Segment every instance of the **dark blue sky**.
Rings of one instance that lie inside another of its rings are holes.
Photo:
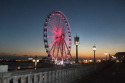
[[[65,14],[69,21],[71,27],[72,33],[72,40],[76,33],[80,36],[79,55],[84,57],[89,56],[91,57],[93,54],[92,50],[92,46],[95,44],[97,47],[97,55],[101,57],[103,57],[105,51],[112,54],[116,53],[118,51],[124,51],[125,47],[125,1],[123,0],[0,0],[0,52],[9,53],[36,55],[46,55],[45,52],[43,41],[43,27],[46,16],[52,11],[59,10],[63,12]],[[72,55],[76,54],[75,53],[75,48],[72,48]],[[72,47],[75,47],[74,43],[73,45],[72,43]]]

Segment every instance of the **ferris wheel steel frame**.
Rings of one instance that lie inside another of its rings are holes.
[[[70,51],[71,53],[71,46],[72,42],[71,35],[71,29],[68,21],[65,15],[60,11],[54,11],[50,13],[49,13],[47,17],[46,18],[43,29],[43,35],[44,45],[47,53],[51,58],[52,60],[53,58],[56,62],[58,59],[62,59],[62,61],[66,60],[71,57],[72,58]]]

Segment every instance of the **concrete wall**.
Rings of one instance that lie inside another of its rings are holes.
[[[0,65],[0,72],[8,72],[8,65]]]

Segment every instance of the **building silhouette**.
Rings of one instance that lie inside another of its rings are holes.
[[[115,55],[116,59],[120,62],[123,62],[121,61],[125,60],[125,52],[117,52]]]

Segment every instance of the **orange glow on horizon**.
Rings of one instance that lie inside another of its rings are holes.
[[[19,56],[23,55],[36,56],[36,55],[39,56],[46,56],[47,58],[48,55],[43,47],[41,50],[41,48],[37,49],[33,48],[35,49],[30,50],[32,49],[27,49],[24,51],[25,50],[16,51],[18,50],[14,51],[10,51],[4,52],[5,54],[9,54],[14,55],[14,54],[18,56],[19,54]],[[78,50],[78,57],[81,58],[93,58],[94,56],[94,52],[93,51],[92,46],[87,47],[86,45],[86,47],[82,47],[82,46],[80,43]],[[106,50],[103,50],[106,48],[97,47],[97,49],[95,53],[97,59],[98,58],[105,58],[105,51],[108,53],[107,55],[111,54],[109,55],[113,55],[117,52],[122,52],[123,51],[124,52],[123,48],[119,49],[121,48],[115,49],[109,48]],[[76,52],[75,45],[72,45],[71,54],[74,59],[76,55]],[[2,53],[3,52],[0,52],[1,55]]]

